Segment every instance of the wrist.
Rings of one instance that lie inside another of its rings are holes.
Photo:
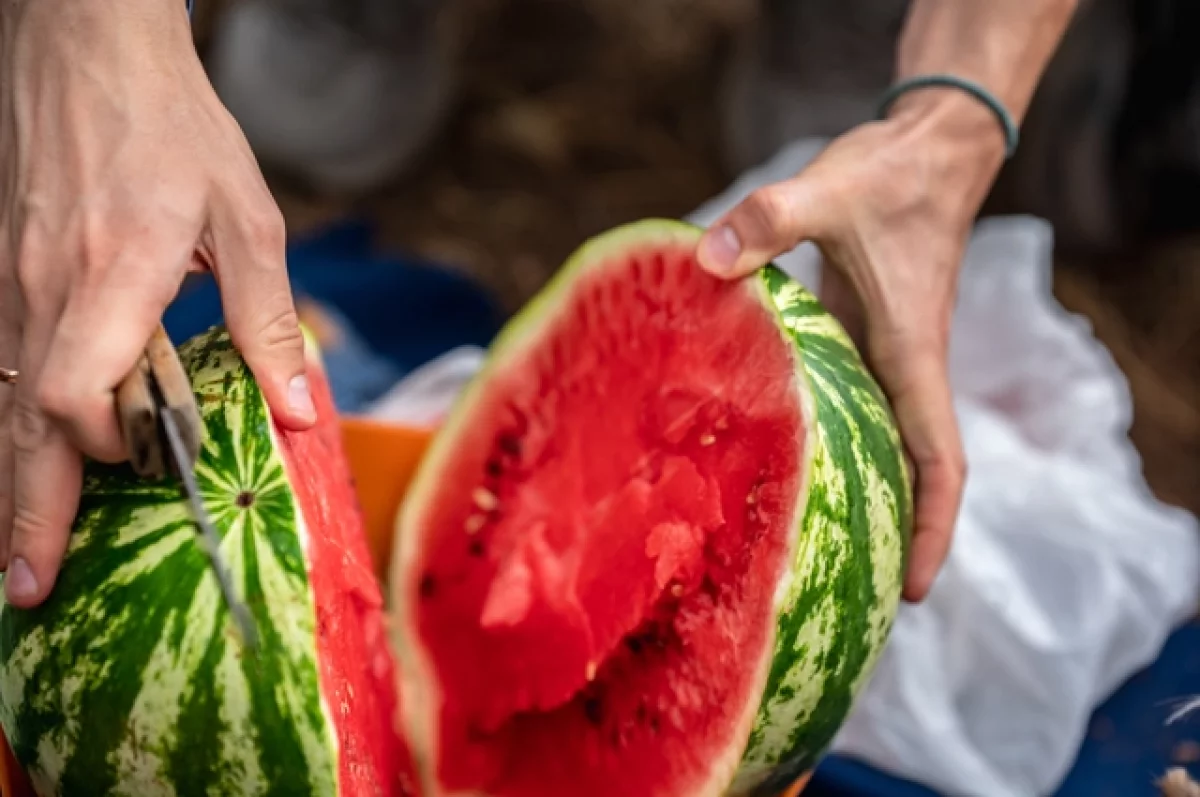
[[[930,87],[907,92],[895,101],[883,123],[890,127],[899,145],[922,162],[925,169],[936,176],[948,202],[963,206],[972,216],[984,200],[1005,160],[1006,144],[1004,131],[992,110],[974,97],[956,88]]]
[[[3,11],[0,51],[4,52],[3,67],[15,76],[33,75],[46,70],[60,80],[81,70],[91,72],[93,80],[111,85],[111,81],[153,77],[169,71],[188,73],[202,70],[196,49],[185,0],[121,0],[115,4],[91,0],[0,0]]]
[[[93,0],[0,0],[0,23],[7,33],[30,27],[51,31],[58,31],[86,42],[96,38],[106,38],[104,31],[118,30],[127,37],[146,35],[173,40],[177,35],[185,34],[190,38],[189,0],[121,0],[117,3],[104,3]]]
[[[900,80],[926,74],[949,73],[978,84],[995,96],[1018,124],[1023,120],[1041,77],[1062,38],[1078,4],[1078,0],[1006,0],[998,3],[970,2],[959,0],[913,0],[897,51],[896,78]]]

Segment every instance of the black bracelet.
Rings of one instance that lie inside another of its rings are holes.
[[[1019,130],[1011,115],[998,98],[982,86],[972,81],[951,74],[933,74],[913,77],[897,83],[886,92],[881,100],[878,114],[879,118],[885,117],[892,103],[905,92],[928,87],[949,87],[958,89],[970,94],[990,109],[997,118],[1004,135],[1006,147],[1006,159],[1011,158],[1016,151],[1019,141]]]

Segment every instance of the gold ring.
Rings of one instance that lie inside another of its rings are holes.
[[[8,384],[16,384],[19,373],[17,370],[12,370],[0,367],[0,382]]]

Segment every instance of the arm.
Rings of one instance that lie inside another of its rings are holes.
[[[1024,119],[1040,79],[1064,35],[1079,0],[1013,0],[1001,3],[947,0],[913,0],[897,49],[896,81],[923,75],[947,72],[973,81],[990,91],[1001,102],[1018,126]],[[973,184],[967,192],[976,213],[1003,162],[1003,131],[993,113],[976,99],[955,88],[928,88],[907,92],[893,104],[888,117],[914,127],[920,134],[939,139],[964,170],[963,179]]]
[[[840,137],[795,178],[758,189],[711,227],[697,251],[702,266],[720,277],[738,278],[805,241],[816,242],[825,262],[819,294],[827,306],[842,319],[892,402],[915,473],[916,501],[913,549],[904,596],[915,601],[925,597],[947,554],[962,495],[966,468],[947,373],[948,340],[959,266],[971,227],[1005,157],[1004,130],[989,107],[957,87],[910,90],[893,103],[886,119],[861,125]],[[1074,12],[1075,0],[913,0],[897,57],[897,79],[946,72],[975,82],[997,96],[1017,122],[1024,117],[1036,87]]]
[[[83,455],[115,462],[126,456],[114,410],[113,389],[131,368],[189,269],[211,268],[218,278],[229,329],[281,421],[299,429],[311,422],[302,345],[284,265],[284,224],[238,127],[216,98],[193,46],[184,0],[0,0],[0,221],[0,364],[21,371],[17,386],[0,391],[0,567],[7,567],[5,586],[9,600],[22,607],[40,603],[52,588],[78,503]]]
[[[1035,90],[1073,15],[1078,0],[1011,0],[1005,3],[953,0],[914,0],[897,48],[897,79],[938,72],[949,72],[978,82],[994,92],[1019,122],[1023,119]],[[955,92],[945,89],[936,89],[944,97]]]

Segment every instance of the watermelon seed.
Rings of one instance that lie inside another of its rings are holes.
[[[671,594],[677,598],[682,597],[684,590],[683,585],[676,583],[671,588]]]
[[[486,473],[493,478],[499,478],[503,473],[503,467],[501,462],[497,459],[493,458],[488,460],[485,467]]]
[[[746,503],[751,506],[755,505],[757,501],[757,489],[755,488],[748,493],[746,497]]]
[[[648,717],[648,712],[646,703],[643,701],[638,704],[636,711],[636,718],[639,723],[645,723]]]
[[[432,597],[436,590],[436,584],[434,579],[431,574],[427,573],[421,577],[419,584],[419,591],[421,596],[427,598]]]
[[[255,501],[255,496],[253,492],[249,491],[240,491],[236,497],[235,502],[236,506],[243,509],[251,508]]]
[[[628,648],[633,654],[637,655],[642,652],[642,641],[636,637],[630,637],[626,639],[626,644]]]
[[[520,453],[520,440],[511,434],[504,434],[499,437],[498,444],[501,450],[508,455],[515,457],[519,457]]]
[[[589,722],[594,725],[598,726],[602,720],[600,699],[594,696],[589,696],[584,700],[583,707],[585,715]]]
[[[471,556],[477,558],[482,557],[485,551],[483,543],[480,540],[476,539],[471,541],[468,551]]]
[[[597,671],[597,664],[593,661],[589,661],[587,665],[585,673],[587,681],[590,682],[594,681]]]
[[[716,439],[714,435],[710,434],[705,434],[700,437],[700,445],[705,447],[710,446],[714,444]]]
[[[467,534],[475,534],[485,525],[486,519],[483,515],[473,514],[467,518],[464,524],[464,528]]]
[[[483,487],[477,487],[472,493],[472,497],[475,504],[478,508],[486,512],[495,510],[499,505],[499,501],[495,494]]]

